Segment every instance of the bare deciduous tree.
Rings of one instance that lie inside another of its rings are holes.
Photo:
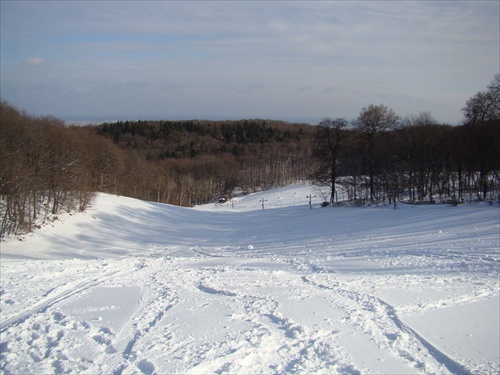
[[[464,123],[468,125],[476,125],[479,123],[500,118],[500,74],[497,74],[494,79],[490,84],[487,91],[483,91],[479,92],[468,100],[462,110],[464,114]]]
[[[349,124],[346,119],[342,118],[330,119],[332,118],[324,118],[318,125],[315,140],[315,147],[313,150],[313,157],[315,161],[315,167],[311,177],[319,184],[329,186],[330,188],[330,203],[334,203],[336,194],[336,185],[338,174],[339,164],[341,161],[342,143],[345,137],[346,130]]]
[[[393,110],[382,104],[378,105],[379,106],[371,105],[362,109],[356,121],[356,129],[359,133],[366,147],[369,180],[370,196],[371,201],[375,202],[375,195],[374,176],[375,170],[374,159],[376,142],[379,134],[396,128],[399,123],[399,118]]]

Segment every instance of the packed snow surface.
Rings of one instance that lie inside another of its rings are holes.
[[[36,373],[120,374],[211,373],[238,373],[461,374],[499,373],[499,266],[499,205],[480,204],[412,206],[320,207],[321,197],[313,198],[310,210],[308,196],[318,194],[310,185],[299,185],[238,197],[226,203],[184,208],[101,194],[97,196],[89,212],[62,216],[23,238],[9,238],[1,243],[1,306],[0,371],[5,374]]]

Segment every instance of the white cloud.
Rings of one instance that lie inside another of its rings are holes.
[[[45,61],[43,58],[39,57],[29,57],[24,60],[24,63],[32,65],[40,65],[45,63]]]

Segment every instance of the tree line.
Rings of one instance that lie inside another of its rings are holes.
[[[1,223],[0,236],[21,231],[27,231],[63,210],[85,210],[96,191],[128,196],[140,199],[186,206],[206,203],[230,194],[236,186],[247,192],[284,185],[308,178],[308,160],[315,129],[308,125],[265,120],[218,121],[131,121],[82,127],[65,125],[63,121],[52,117],[39,117],[31,116],[2,100],[0,107],[1,124],[0,131],[0,203]]]
[[[428,111],[402,118],[385,105],[371,105],[362,109],[358,117],[350,122],[342,118],[325,118],[318,125],[313,151],[314,166],[311,177],[317,184],[331,187],[328,204],[338,202],[337,184],[343,186],[349,200],[363,203],[388,202],[403,198],[415,203],[434,202],[438,199],[456,203],[469,199],[498,199],[500,188],[500,75],[496,75],[486,91],[478,93],[469,99],[463,109],[464,121],[461,126],[440,125]]]
[[[85,168],[93,152],[87,143],[64,125],[63,121],[50,117],[33,118],[2,101],[0,105],[1,124],[0,131],[0,149],[1,155],[0,184],[2,221],[1,235],[23,230],[30,230],[38,221],[39,217],[47,217],[49,213],[56,214],[63,208],[70,210],[76,207],[82,210],[88,205],[92,196],[92,183],[86,180],[88,174]],[[87,161],[82,159],[82,155],[88,155]]]
[[[157,182],[149,185],[148,198],[130,191],[128,184],[122,187],[124,194],[169,203],[187,206],[209,202],[218,197],[229,194],[236,186],[246,192],[286,185],[298,181],[305,181],[308,177],[308,162],[315,129],[306,124],[293,124],[277,121],[255,119],[257,120],[219,121],[193,120],[189,121],[130,121],[105,124],[87,128],[96,134],[110,140],[120,149],[133,154],[143,161],[147,161],[158,170],[148,172]]]

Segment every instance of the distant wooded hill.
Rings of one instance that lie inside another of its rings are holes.
[[[305,124],[293,124],[277,121],[254,119],[255,120],[221,121],[193,120],[189,121],[130,121],[105,124],[90,128],[97,134],[112,140],[114,144],[154,166],[155,170],[149,172],[158,180],[152,185],[155,191],[148,191],[148,198],[183,205],[203,203],[231,192],[235,186],[247,191],[284,185],[308,178],[308,164],[314,139],[315,127]]]
[[[119,145],[123,148],[138,150],[149,160],[160,160],[168,158],[191,158],[201,155],[217,155],[228,153],[238,156],[244,155],[251,151],[249,145],[255,145],[274,144],[287,145],[300,143],[307,139],[304,129],[312,126],[305,124],[291,124],[279,121],[263,120],[256,120],[220,121],[193,120],[187,121],[130,121],[111,123],[105,123],[96,127],[98,134],[111,138],[114,143]]]

